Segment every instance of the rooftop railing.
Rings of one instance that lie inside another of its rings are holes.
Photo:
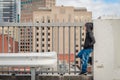
[[[52,69],[48,67],[46,68],[43,67],[37,68],[36,73],[39,74],[74,74],[79,73],[80,64],[80,60],[78,58],[77,60],[75,56],[82,48],[81,44],[82,45],[84,41],[84,35],[85,37],[84,30],[84,22],[80,22],[82,23],[0,23],[0,53],[11,53],[9,54],[16,53],[33,53],[46,52],[50,52],[55,51],[57,54],[57,67],[52,68]],[[30,68],[28,67],[1,67],[0,69],[0,73],[3,74],[8,74],[12,73],[19,74],[30,74]]]

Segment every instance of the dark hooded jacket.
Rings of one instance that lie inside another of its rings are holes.
[[[93,49],[94,43],[95,43],[95,39],[93,35],[93,31],[92,33],[93,29],[93,23],[87,23],[85,24],[86,30],[86,35],[85,42],[83,47],[85,48],[83,49]]]

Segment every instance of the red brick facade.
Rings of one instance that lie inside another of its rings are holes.
[[[9,51],[9,53],[14,53],[12,52],[18,53],[18,42],[17,41],[13,41],[13,38],[11,37],[9,37],[9,44],[8,43],[8,35],[4,35],[4,53],[8,53],[8,49]],[[0,38],[0,53],[2,53],[3,46],[2,45],[2,41],[3,43],[2,39],[3,35],[1,33]],[[8,47],[8,45],[9,46],[9,50]]]

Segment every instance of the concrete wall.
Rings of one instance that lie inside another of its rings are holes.
[[[96,20],[92,21],[94,22],[94,32],[96,40],[96,42],[94,52],[94,80],[120,80],[120,58],[119,60],[120,56],[120,49],[119,51],[120,45],[120,36],[119,38],[120,30],[120,19],[112,20],[113,19],[106,20],[108,19],[104,20],[106,19],[103,20],[99,19],[100,20]]]

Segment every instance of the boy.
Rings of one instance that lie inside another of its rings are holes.
[[[86,75],[87,73],[87,66],[89,58],[90,53],[93,51],[93,46],[95,42],[95,39],[93,35],[93,23],[89,23],[91,22],[85,24],[85,31],[86,35],[85,40],[83,47],[83,48],[76,56],[77,59],[79,57],[81,59],[82,63],[82,69],[80,73],[79,74],[79,75],[84,74]]]

